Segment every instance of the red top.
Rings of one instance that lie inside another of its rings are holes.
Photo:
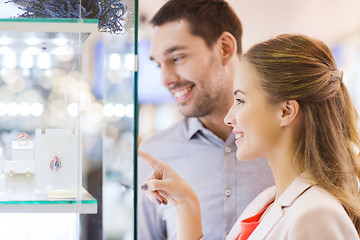
[[[270,204],[266,206],[265,206],[260,212],[255,215],[245,219],[240,222],[241,228],[241,232],[237,240],[247,240],[248,238],[260,223],[259,220],[262,215],[266,210],[269,206]]]

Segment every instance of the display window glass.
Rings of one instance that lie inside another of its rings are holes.
[[[4,231],[2,237],[16,239],[26,235],[38,239],[52,239],[46,234],[33,231],[50,222],[68,237],[56,239],[111,239],[115,237],[123,239],[132,238],[134,229],[134,168],[136,160],[137,124],[137,88],[136,21],[137,1],[115,1],[110,5],[102,6],[104,1],[69,1],[75,9],[68,9],[64,13],[64,1],[1,1],[0,20],[0,222],[7,222],[9,231]],[[12,219],[26,219],[30,214],[37,223],[25,220],[24,227],[18,235],[11,233],[15,223]],[[35,3],[30,9],[30,2]]]

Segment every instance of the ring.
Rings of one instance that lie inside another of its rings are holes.
[[[17,140],[20,145],[20,142],[25,142],[22,140],[26,140],[26,144],[30,143],[29,142],[29,136],[28,134],[24,132],[20,132],[17,137]]]

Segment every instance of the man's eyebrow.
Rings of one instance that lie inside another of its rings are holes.
[[[237,89],[239,90],[235,90],[233,94],[236,95],[239,93],[241,93],[245,95],[246,95],[245,92],[241,91],[243,90]]]
[[[174,46],[164,51],[163,55],[165,56],[171,54],[173,52],[180,50],[186,49],[186,47],[185,46],[177,45],[175,46]],[[152,56],[150,56],[150,60],[153,61],[154,61],[154,57]]]
[[[170,48],[165,51],[164,52],[164,56],[168,55],[169,54],[178,50],[182,50],[186,48],[185,47],[180,45],[175,45],[177,46],[174,46]]]

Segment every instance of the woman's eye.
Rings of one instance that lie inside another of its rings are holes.
[[[238,105],[242,104],[243,102],[244,104],[244,100],[240,99],[235,99]]]

